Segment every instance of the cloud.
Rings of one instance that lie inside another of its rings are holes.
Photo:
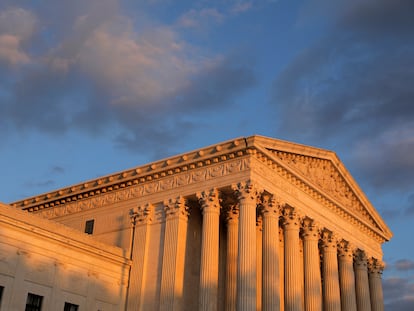
[[[221,23],[224,19],[224,15],[215,8],[203,8],[198,10],[194,9],[189,10],[179,17],[177,24],[179,27],[188,28],[195,28],[206,27],[214,25]]]
[[[23,49],[23,44],[30,39],[36,27],[37,21],[35,16],[30,12],[21,8],[10,8],[0,12],[0,65],[14,66],[26,64],[30,62],[30,56]]]
[[[146,23],[141,21],[137,24],[128,16],[120,13],[113,1],[106,1],[106,6],[95,11],[89,5],[78,2],[67,8],[68,15],[56,30],[40,28],[35,35],[41,37],[53,35],[53,41],[39,43],[36,57],[28,56],[33,62],[14,74],[13,79],[6,79],[7,72],[0,73],[0,78],[8,82],[2,93],[0,86],[0,122],[11,131],[17,130],[22,132],[34,130],[53,135],[61,135],[75,129],[91,135],[110,134],[116,145],[127,149],[136,150],[146,144],[152,147],[158,144],[181,140],[192,133],[188,128],[195,127],[198,117],[193,113],[209,113],[214,106],[224,110],[233,104],[235,98],[255,83],[254,73],[249,63],[237,55],[223,55],[207,53],[183,39],[176,27],[154,22]],[[202,15],[219,17],[214,10],[203,10]],[[40,10],[37,14],[43,16],[44,12]],[[160,147],[160,152],[169,152]],[[47,22],[53,24],[53,18]]]
[[[397,261],[396,261],[394,265],[396,270],[401,271],[403,271],[414,270],[414,261],[406,259],[402,259]]]
[[[414,309],[414,295],[412,294],[414,291],[414,284],[410,280],[406,278],[401,278],[393,277],[391,278],[387,278],[383,280],[384,299],[385,309],[388,310],[409,311]]]
[[[414,130],[414,108],[412,104],[414,97],[414,72],[411,65],[414,61],[414,22],[409,13],[414,10],[414,3],[408,0],[390,1],[381,0],[357,2],[341,4],[339,9],[332,12],[325,25],[331,31],[298,54],[292,62],[288,64],[275,81],[272,103],[283,120],[279,130],[308,141],[332,145],[337,151],[339,143],[351,156],[351,160],[358,170],[362,170],[372,186],[380,188],[389,187],[402,190],[413,186],[414,163],[410,154],[414,149],[412,134]],[[322,9],[326,5],[326,1],[316,1]]]

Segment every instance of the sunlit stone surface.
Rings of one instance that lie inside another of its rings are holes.
[[[383,310],[381,275],[383,267],[381,246],[393,235],[334,152],[259,136],[252,136],[228,141],[111,175],[84,182],[7,205],[0,205],[0,256],[1,310],[24,310],[29,292],[42,298],[42,310],[63,310],[68,303],[82,310],[281,310],[289,311],[332,310]]]

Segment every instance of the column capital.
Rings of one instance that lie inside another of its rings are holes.
[[[196,193],[196,195],[201,205],[201,207],[203,214],[206,212],[212,212],[219,213],[220,211],[220,203],[219,192],[217,188],[213,188],[209,190]]]
[[[240,182],[231,186],[233,190],[234,191],[235,191],[239,201],[246,200],[250,201],[252,203],[256,203],[259,198],[261,193],[262,193],[262,190],[257,187],[251,180],[249,180],[245,182]]]
[[[302,226],[303,232],[302,230],[302,235],[305,240],[318,240],[320,235],[320,225],[314,220],[308,217],[304,217],[302,221]]]
[[[355,268],[358,269],[367,269],[367,263],[368,265],[367,257],[365,251],[361,250],[362,249],[357,249],[354,254],[354,258]]]
[[[186,199],[184,197],[180,196],[174,199],[165,200],[164,203],[164,211],[167,219],[177,217],[185,217],[187,220],[189,213],[189,208],[186,203]]]
[[[336,235],[331,231],[327,229],[323,229],[321,233],[321,236],[322,246],[325,251],[336,251],[337,249],[337,243],[338,239]]]
[[[236,222],[237,224],[239,217],[239,205],[238,203],[234,203],[227,206],[224,211],[224,219],[227,224],[235,223]]]
[[[297,209],[288,205],[285,205],[282,211],[283,219],[283,225],[286,230],[293,229],[299,229],[300,227],[301,220],[300,216],[297,211]]]
[[[373,257],[372,257],[368,259],[368,272],[372,275],[376,275],[380,277],[382,274],[385,266],[383,262]]]
[[[353,257],[354,249],[353,245],[349,242],[345,240],[341,240],[340,242],[339,240],[337,247],[338,251],[338,255],[339,259],[345,260],[348,261],[353,261]]]
[[[129,214],[132,226],[138,225],[151,223],[150,222],[152,221],[152,216],[151,216],[153,208],[154,207],[150,204],[148,203],[144,205],[140,205],[131,209],[130,208]]]
[[[263,216],[266,217],[276,217],[278,218],[281,212],[281,208],[282,204],[280,198],[277,198],[273,195],[269,194],[265,194],[263,195],[262,196],[260,206],[260,210]]]

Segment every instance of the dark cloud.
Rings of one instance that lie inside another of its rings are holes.
[[[355,166],[356,170],[361,170],[369,179],[370,184],[375,187],[390,187],[401,190],[407,189],[413,186],[414,162],[411,155],[414,150],[414,141],[411,136],[414,131],[414,87],[414,72],[411,67],[414,60],[414,22],[411,15],[414,9],[414,3],[408,0],[394,1],[381,0],[354,2],[342,5],[330,27],[332,31],[297,56],[275,80],[273,101],[283,120],[280,130],[305,139],[309,142],[316,142],[334,146],[335,150],[346,150]]]
[[[24,183],[25,187],[36,188],[49,187],[49,188],[55,184],[55,181],[53,180],[47,179],[49,180],[37,181],[31,181]]]
[[[414,288],[414,283],[410,282],[410,280],[405,278],[398,278],[387,278],[383,280],[384,301],[385,305],[385,310],[402,311],[408,311],[414,309],[414,294],[413,296]]]
[[[403,271],[414,270],[414,261],[406,259],[402,259],[395,262],[394,266],[396,270]]]

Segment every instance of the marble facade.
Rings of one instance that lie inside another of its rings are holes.
[[[93,239],[99,243],[124,250],[129,261],[127,290],[120,299],[127,310],[330,310],[383,310],[381,275],[383,267],[381,245],[392,237],[392,233],[335,154],[330,151],[259,136],[252,136],[228,141],[142,166],[68,187],[13,203],[13,207],[83,232],[86,220],[94,220]]]

